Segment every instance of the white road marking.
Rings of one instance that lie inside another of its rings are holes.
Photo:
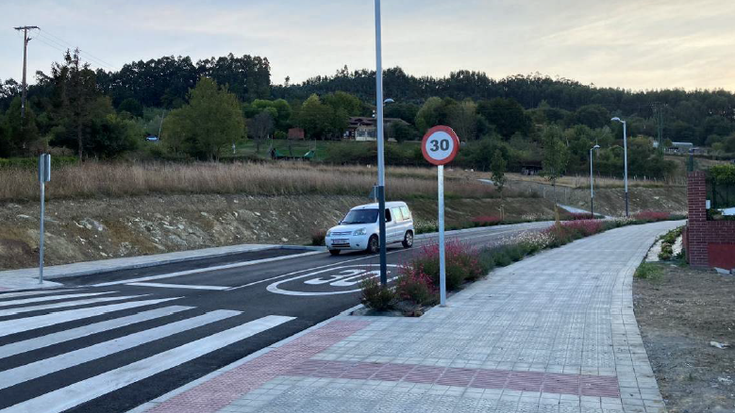
[[[62,303],[48,304],[29,307],[24,307],[2,310],[0,310],[0,317],[35,311],[53,310],[61,308],[94,304],[104,302],[116,301],[134,298],[143,297],[143,295],[136,295],[134,296],[125,296],[107,297],[73,301],[66,302]]]
[[[124,284],[126,285],[146,287],[166,288],[181,289],[207,290],[219,291],[227,290],[231,287],[223,286],[214,286],[198,285],[176,284],[154,283],[138,282]]]
[[[87,297],[102,295],[107,294],[115,293],[115,291],[110,291],[106,292],[74,294],[59,295],[39,297],[30,298],[8,301],[4,301],[0,302],[0,307],[7,307],[15,305],[23,305],[33,303],[48,301],[56,301],[65,299],[69,299]]]
[[[171,323],[107,341],[49,358],[40,360],[21,366],[0,372],[0,390],[62,370],[117,353],[176,334],[212,323],[241,314],[241,311],[227,310],[215,310],[205,314]]]
[[[157,299],[129,302],[88,308],[69,310],[49,314],[4,321],[0,322],[0,337],[2,337],[20,332],[49,326],[76,320],[97,316],[111,312],[152,305],[181,298],[182,297],[172,297],[174,298]]]
[[[155,319],[193,308],[185,306],[171,306],[146,311],[120,318],[108,320],[50,334],[35,338],[0,346],[0,359],[26,352],[68,341],[107,331],[125,326]]]
[[[360,276],[363,274],[372,274],[372,276],[379,276],[379,272],[369,271],[365,271],[370,267],[377,266],[375,264],[357,265],[329,268],[318,271],[296,276],[270,284],[266,288],[269,292],[283,295],[296,296],[323,296],[330,295],[349,294],[359,292],[360,289],[329,291],[301,291],[285,290],[278,287],[281,284],[304,278],[311,277],[327,272],[337,270],[342,270],[340,274],[331,275],[328,279],[317,278],[303,282],[306,284],[321,284],[328,283],[339,286],[338,282],[354,277],[356,275],[355,271],[349,269],[353,267],[363,267]],[[393,264],[387,264],[387,266],[395,268],[401,266]],[[398,277],[393,277],[388,279],[389,282],[394,280]]]
[[[88,401],[177,366],[221,348],[280,325],[296,318],[293,317],[278,316],[270,315],[183,345],[147,358],[84,380],[15,405],[2,410],[7,413],[34,413],[41,412],[50,413],[61,412]]]
[[[19,292],[7,293],[0,293],[0,299],[19,297],[26,296],[30,296],[44,294],[57,294],[57,293],[73,291],[69,289],[45,289],[43,290],[36,290]]]
[[[198,269],[189,270],[165,274],[162,274],[125,280],[121,280],[93,285],[95,287],[100,287],[131,283],[134,282],[143,282],[176,277],[195,274],[249,266],[265,263],[309,256],[319,254],[324,254],[324,251],[314,251],[306,253],[289,255],[249,261],[240,263],[236,263]]]

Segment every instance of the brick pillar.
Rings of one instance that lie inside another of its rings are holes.
[[[687,234],[687,257],[692,267],[708,267],[708,261],[707,238],[706,193],[706,177],[704,171],[695,171],[688,174],[688,222],[686,236]]]

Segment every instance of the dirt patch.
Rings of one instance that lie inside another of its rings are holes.
[[[667,407],[670,413],[735,412],[735,349],[730,348],[723,350],[710,346],[711,341],[735,344],[735,313],[732,306],[735,301],[735,277],[723,276],[711,271],[703,271],[657,263],[665,268],[659,279],[649,280],[636,279],[634,283],[634,298],[635,312],[641,331],[646,349]]]

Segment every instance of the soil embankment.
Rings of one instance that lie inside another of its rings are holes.
[[[80,200],[51,200],[47,202],[46,218],[46,247],[45,258],[48,265],[177,251],[247,243],[306,244],[310,242],[312,232],[332,226],[353,206],[370,202],[365,197],[349,196],[280,196],[276,197],[237,195],[168,195],[119,198],[96,198]],[[36,266],[38,258],[39,220],[39,203],[26,202],[0,204],[0,270]],[[553,202],[540,198],[508,198],[501,199],[447,199],[446,207],[447,225],[458,225],[478,216],[499,216],[502,204],[507,219],[526,219],[551,218],[553,214]],[[408,201],[418,221],[436,221],[436,200],[427,198]]]

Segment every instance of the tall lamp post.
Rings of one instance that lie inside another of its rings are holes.
[[[626,121],[622,120],[618,117],[615,117],[610,120],[622,123],[623,127],[624,154],[624,167],[625,205],[625,213],[626,217],[629,217],[629,204],[628,181],[628,172],[627,149],[627,138]]]
[[[593,166],[593,153],[592,155],[593,150],[601,148],[599,145],[595,145],[589,150],[590,170],[590,197],[591,197],[590,201],[591,215],[592,219],[594,219],[594,189]]]
[[[382,66],[381,19],[381,15],[380,0],[375,0],[375,26],[376,48],[376,91],[377,115],[376,119],[377,127],[377,146],[378,168],[378,179],[377,192],[379,212],[379,235],[380,257],[380,282],[382,286],[387,286],[386,228],[385,215],[385,200],[384,145],[383,103]]]

